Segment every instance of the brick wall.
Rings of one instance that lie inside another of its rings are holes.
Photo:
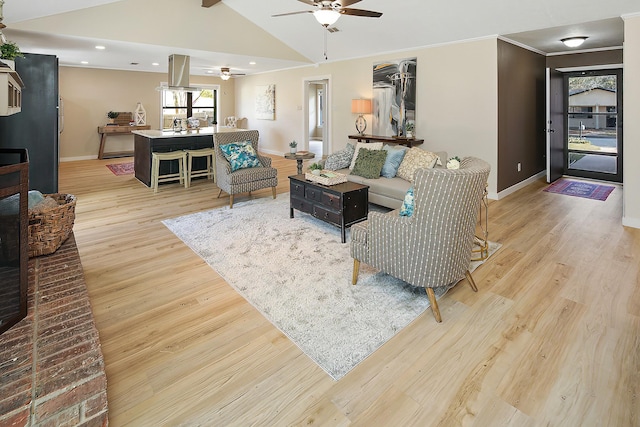
[[[73,234],[54,254],[29,259],[28,316],[0,336],[0,426],[34,426],[49,427],[72,426],[108,426],[107,409],[106,378],[97,330],[95,326],[86,288],[82,269]]]

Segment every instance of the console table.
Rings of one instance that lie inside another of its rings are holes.
[[[367,143],[374,141],[379,142],[394,144],[405,145],[410,148],[416,145],[421,145],[424,141],[423,139],[401,137],[383,136],[379,136],[363,134],[364,135],[349,135],[348,138],[357,140],[359,142],[363,141]]]
[[[100,145],[98,159],[133,156],[134,152],[111,152],[105,153],[104,150],[107,136],[118,135],[124,135],[131,134],[135,130],[149,130],[151,126],[147,125],[136,126],[124,125],[107,125],[98,127],[98,132],[101,136],[100,141]]]

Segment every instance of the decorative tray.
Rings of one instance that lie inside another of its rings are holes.
[[[324,185],[329,186],[338,184],[343,183],[347,181],[346,175],[332,171],[326,170],[321,170],[321,175],[315,175],[309,172],[305,172],[305,179],[314,182]]]

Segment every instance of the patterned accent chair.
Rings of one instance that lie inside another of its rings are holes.
[[[477,158],[469,157],[462,160],[459,169],[434,168],[416,170],[414,184],[414,211],[412,217],[400,216],[399,209],[388,213],[370,212],[367,220],[351,226],[351,255],[354,259],[353,284],[357,283],[359,266],[362,262],[415,286],[425,287],[435,319],[441,323],[441,317],[433,288],[449,289],[466,276],[472,289],[477,292],[477,288],[469,271],[478,213],[490,171],[490,164]]]
[[[213,134],[215,154],[216,156],[216,183],[220,190],[217,197],[224,191],[230,195],[230,200],[229,205],[232,209],[235,194],[249,192],[250,196],[252,191],[270,187],[272,188],[272,193],[274,200],[276,197],[276,187],[278,182],[277,175],[277,169],[271,167],[271,158],[258,154],[258,158],[261,164],[261,167],[255,167],[240,169],[233,171],[230,164],[219,147],[228,143],[250,141],[256,153],[258,153],[258,148],[259,132],[256,130],[248,130],[246,131],[224,132]]]

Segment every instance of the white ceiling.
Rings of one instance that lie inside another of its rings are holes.
[[[324,62],[324,30],[310,13],[273,18],[273,14],[310,10],[310,6],[296,0],[225,0],[210,8],[200,8],[201,0],[4,0],[4,34],[26,52],[58,55],[61,65],[129,70],[166,72],[168,55],[175,53],[191,55],[191,74],[203,75],[222,66],[231,67],[232,71],[248,74]],[[363,0],[351,7],[382,12],[382,18],[368,18],[342,15],[335,25],[340,31],[327,35],[329,61],[333,61],[490,36],[502,36],[546,53],[568,51],[558,40],[573,35],[582,35],[590,37],[580,49],[585,50],[621,46],[623,41],[623,16],[640,13],[640,0],[547,0],[525,1],[503,0],[460,0],[453,2],[414,0]],[[95,50],[96,45],[107,46],[105,51]]]

